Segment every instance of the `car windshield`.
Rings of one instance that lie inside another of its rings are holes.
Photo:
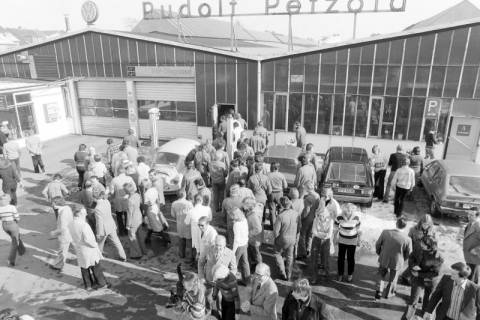
[[[177,171],[180,172],[182,171],[184,164],[181,156],[177,154],[166,152],[158,152],[155,157],[155,164],[168,165],[176,167]]]
[[[280,172],[285,173],[296,174],[297,168],[297,163],[295,159],[281,158],[270,157],[266,157],[263,162],[270,164],[273,162],[279,162],[280,166]]]
[[[464,196],[480,195],[480,177],[460,176],[451,176],[449,182],[449,193],[457,194]]]
[[[332,162],[329,167],[329,168],[326,180],[328,181],[332,180],[344,182],[361,183],[366,183],[367,181],[366,169],[364,164],[354,163],[336,162]]]

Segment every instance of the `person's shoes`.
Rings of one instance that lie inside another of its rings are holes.
[[[139,260],[144,256],[140,256],[136,257],[130,257],[130,259],[135,260]]]
[[[8,267],[14,267],[15,265],[15,263],[10,261],[11,260],[7,260],[7,263]]]
[[[340,282],[342,282],[344,278],[342,275],[338,275],[337,277],[337,281]]]
[[[87,287],[84,289],[88,292],[90,292],[94,290],[92,287]]]
[[[384,203],[388,203],[390,201],[383,199],[382,202]]]
[[[111,284],[107,283],[105,285],[101,286],[96,286],[95,290],[107,289],[111,287]]]
[[[307,256],[305,255],[300,255],[302,256],[297,256],[296,260],[303,261],[307,259]]]
[[[348,275],[346,281],[346,282],[351,283],[353,280],[353,276],[352,275]]]
[[[62,270],[62,268],[59,268],[49,264],[49,268],[59,272],[63,271]]]
[[[119,258],[118,260],[121,262],[127,262],[127,258]]]
[[[375,293],[375,300],[380,300],[381,298],[381,292],[377,290]]]

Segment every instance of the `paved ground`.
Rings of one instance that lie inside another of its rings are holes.
[[[30,160],[25,153],[21,161],[24,181],[24,191],[19,192],[19,210],[21,214],[21,234],[28,250],[26,255],[19,258],[15,268],[6,268],[6,259],[10,245],[8,236],[0,231],[0,258],[0,287],[0,309],[12,307],[22,314],[27,313],[42,319],[177,319],[171,310],[164,307],[169,298],[169,291],[175,284],[175,267],[179,260],[176,254],[174,232],[174,247],[168,248],[154,240],[149,258],[138,262],[124,263],[107,258],[103,263],[108,280],[113,288],[89,293],[83,290],[80,274],[74,255],[61,274],[47,268],[46,263],[56,251],[56,241],[49,238],[48,232],[54,228],[55,220],[47,202],[39,195],[53,173],[62,172],[68,185],[74,190],[76,178],[72,156],[79,143],[95,146],[98,152],[105,152],[105,138],[78,136],[70,136],[46,143],[45,156],[48,175],[32,173]],[[314,288],[314,292],[324,299],[334,308],[335,319],[365,319],[369,320],[400,319],[410,288],[400,286],[397,297],[377,302],[373,300],[377,259],[373,250],[373,244],[383,228],[393,228],[394,220],[392,204],[375,203],[371,209],[363,213],[362,229],[364,234],[361,248],[357,254],[357,263],[353,284],[346,284],[329,281]],[[437,221],[440,234],[440,247],[448,265],[462,258],[460,247],[462,225],[454,220]],[[426,204],[421,193],[416,196],[416,201],[407,204],[406,210],[412,225],[418,214],[425,212]],[[268,263],[273,267],[271,240],[262,247]],[[289,290],[289,283],[277,281],[281,296],[285,297]],[[298,266],[299,272],[309,273],[301,262]],[[283,302],[282,297],[277,306],[280,312]],[[173,231],[175,229],[174,222],[170,220]],[[246,293],[242,287],[242,297]],[[336,265],[333,258],[333,271]]]

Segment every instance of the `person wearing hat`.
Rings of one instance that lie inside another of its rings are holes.
[[[293,257],[296,239],[298,224],[298,213],[292,209],[290,198],[283,196],[285,197],[280,198],[280,213],[277,218],[273,230],[275,239],[274,242],[275,260],[280,279],[288,281],[290,279],[292,271],[294,257]],[[283,256],[285,256],[285,261],[283,257]]]
[[[406,317],[408,320],[414,313],[422,291],[424,292],[422,310],[424,313],[429,303],[431,293],[433,289],[438,283],[438,278],[440,269],[444,261],[438,250],[437,242],[434,238],[426,236],[420,241],[421,251],[417,253],[411,252],[408,262],[410,271],[412,275],[410,299]]]
[[[470,268],[472,272],[469,277],[474,283],[479,284],[480,262],[480,211],[476,208],[474,208],[468,212],[468,223],[466,227],[465,227],[463,243],[463,252],[465,260],[467,264]]]
[[[222,264],[214,266],[213,275],[213,282],[214,286],[213,295],[213,299],[216,300],[221,297],[221,320],[235,320],[236,309],[240,309],[240,298],[238,290],[237,280],[235,274],[226,266]]]
[[[317,184],[317,175],[314,167],[307,157],[303,153],[298,159],[301,165],[297,170],[294,182],[294,186],[299,190],[301,199],[307,193],[306,186],[307,182],[312,182],[315,188]]]
[[[51,268],[58,270],[62,270],[66,260],[70,246],[72,243],[72,239],[69,231],[68,226],[73,220],[73,213],[71,208],[65,202],[64,197],[56,196],[52,201],[54,208],[58,210],[58,214],[57,225],[56,229],[50,232],[50,237],[57,237],[59,246],[59,251],[57,256],[54,260],[50,265]]]
[[[397,170],[397,169],[401,168],[403,163],[406,158],[406,153],[405,155],[403,147],[402,145],[398,145],[396,149],[396,152],[391,154],[387,165],[388,166],[390,167],[390,173],[387,180],[387,183],[383,200],[384,203],[388,203],[390,196],[390,192],[392,185],[392,180]]]
[[[432,312],[436,311],[436,320],[474,320],[480,318],[480,287],[468,280],[471,270],[469,266],[463,262],[457,262],[451,266],[451,273],[443,276],[436,288],[431,297],[423,319],[426,320],[433,320]]]
[[[222,215],[225,219],[227,232],[227,240],[229,245],[233,245],[233,236],[234,238],[233,229],[233,211],[237,208],[241,208],[242,204],[242,198],[239,192],[239,184],[233,184],[230,188],[230,193],[229,197],[225,198],[222,204]]]
[[[0,221],[2,225],[3,230],[10,236],[11,240],[11,246],[9,255],[8,260],[8,265],[11,267],[15,266],[17,252],[22,256],[25,252],[25,248],[21,239],[20,238],[19,228],[18,224],[20,217],[15,206],[10,204],[10,197],[7,193],[0,196]]]
[[[306,259],[310,255],[313,238],[312,234],[312,230],[313,222],[315,218],[315,213],[319,207],[320,203],[320,197],[318,193],[314,189],[314,185],[312,181],[308,181],[305,185],[305,194],[303,199],[304,205],[303,210],[300,217],[301,221],[301,225],[299,238],[298,245],[298,255],[297,259]]]
[[[0,157],[0,178],[2,181],[2,191],[5,193],[10,195],[10,202],[13,206],[17,204],[17,194],[16,196],[17,185],[20,181],[20,177],[15,169],[12,165],[9,160]]]
[[[255,269],[255,272],[252,276],[253,279],[250,286],[250,291],[249,299],[242,303],[241,308],[245,313],[250,312],[250,319],[255,320],[277,320],[276,302],[278,297],[278,289],[275,283],[270,276],[270,267],[264,263],[258,263]]]
[[[123,187],[126,183],[135,185],[135,183],[131,177],[125,174],[125,169],[122,167],[118,169],[118,175],[111,180],[110,187],[110,191],[113,195],[112,206],[113,206],[113,210],[116,216],[119,234],[121,235],[125,235],[128,233],[126,229],[127,202],[125,197],[126,193]]]

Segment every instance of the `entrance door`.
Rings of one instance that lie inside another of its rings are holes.
[[[381,133],[381,126],[383,115],[384,104],[384,100],[383,97],[371,97],[370,102],[370,108],[369,131],[369,136],[372,137],[380,137]]]
[[[273,130],[285,130],[287,129],[286,125],[287,117],[287,94],[275,94],[274,106],[273,115],[273,120],[274,126]]]
[[[480,129],[480,119],[476,118],[467,118],[453,117],[450,130],[445,158],[449,160],[460,160],[475,161],[476,153],[479,141]]]

